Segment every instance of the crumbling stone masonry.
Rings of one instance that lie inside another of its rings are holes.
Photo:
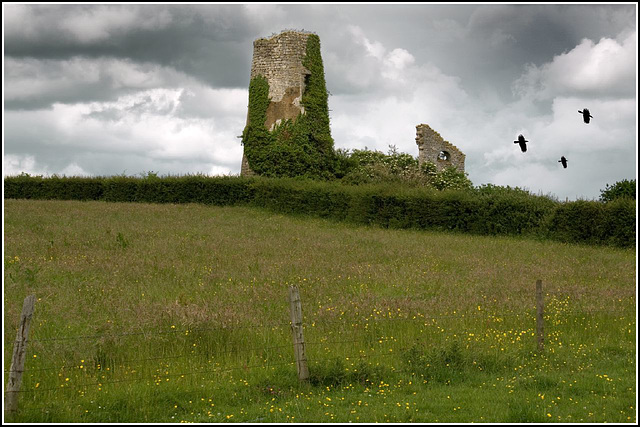
[[[301,104],[301,99],[305,89],[305,79],[311,73],[301,63],[306,54],[307,40],[311,33],[294,31],[285,31],[277,35],[267,38],[261,38],[254,41],[253,57],[251,71],[251,79],[259,75],[264,77],[268,80],[270,102],[267,109],[265,127],[271,130],[283,120],[294,119],[300,114],[304,112],[304,108]],[[241,175],[247,176],[256,175],[249,166],[245,153],[243,153],[241,169]]]
[[[435,164],[438,172],[450,166],[457,168],[460,172],[464,172],[465,155],[455,146],[442,138],[439,133],[435,131],[426,124],[421,124],[416,126],[417,132],[416,139],[416,143],[419,149],[418,160],[420,166],[425,162],[431,162]]]

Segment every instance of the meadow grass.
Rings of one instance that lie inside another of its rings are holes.
[[[37,297],[18,412],[11,422],[636,422],[636,256],[633,250],[573,245],[508,237],[489,237],[347,225],[324,220],[278,215],[254,208],[94,202],[4,200],[4,350],[5,384],[23,298],[32,293]],[[288,286],[300,287],[310,379],[304,384],[297,380],[289,322]],[[535,280],[542,279],[545,293],[545,351],[537,352],[535,337]]]

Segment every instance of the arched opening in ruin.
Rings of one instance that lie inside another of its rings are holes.
[[[449,161],[451,158],[450,153],[444,150],[440,152],[438,156],[438,160],[445,161]]]

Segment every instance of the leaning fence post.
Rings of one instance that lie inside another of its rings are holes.
[[[542,352],[544,349],[544,302],[542,288],[542,281],[537,279],[536,286],[536,304],[537,308],[536,313],[536,325],[537,345],[538,351]]]
[[[35,300],[35,295],[30,295],[24,299],[20,323],[14,344],[11,365],[9,373],[9,378],[6,389],[4,403],[6,413],[14,413],[17,411],[18,397],[22,380],[22,375],[24,368],[29,329],[34,310]]]
[[[300,296],[298,288],[293,285],[289,287],[290,312],[291,316],[291,325],[298,376],[300,381],[307,381],[309,378],[309,373],[306,356],[302,324],[302,313]]]

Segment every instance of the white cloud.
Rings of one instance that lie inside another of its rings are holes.
[[[99,153],[111,156],[142,156],[159,165],[173,164],[174,169],[160,172],[174,174],[195,172],[208,173],[215,170],[222,170],[228,173],[239,170],[242,154],[242,146],[237,138],[245,123],[241,117],[220,119],[214,117],[204,118],[180,117],[177,113],[180,106],[182,90],[157,88],[123,96],[112,102],[79,103],[71,105],[55,103],[51,110],[9,111],[6,115],[6,146],[10,151],[16,148],[35,152],[46,147],[59,147],[59,163],[66,161],[66,165],[58,170],[46,170],[47,173],[71,174],[75,172],[85,175],[92,173],[74,159]],[[27,159],[9,155],[8,170],[24,169],[36,170],[35,154]],[[119,165],[112,165],[113,170],[120,170]],[[29,132],[22,131],[28,127]]]
[[[52,171],[50,167],[37,161],[34,155],[22,155],[8,154],[3,157],[3,176],[16,176],[22,173],[26,173],[33,176],[50,176],[54,174],[61,176],[91,176],[82,167],[75,162],[69,164],[60,170]]]
[[[24,155],[8,154],[3,156],[3,176],[12,176],[19,175],[23,172],[32,175],[45,175],[47,172],[45,167],[36,164],[35,156],[29,155]]]
[[[135,121],[152,116],[173,116],[178,108],[183,89],[154,88],[119,97],[115,102],[96,102],[84,104],[76,104],[65,107],[56,105],[55,107],[62,108],[67,108],[84,111],[79,119],[90,119],[99,120],[107,118],[111,121],[127,122],[131,120]]]
[[[188,116],[203,117],[216,117],[229,119],[246,116],[248,105],[248,89],[242,89],[211,88],[210,87],[193,85],[185,89],[182,93],[180,100],[179,112]]]
[[[412,65],[415,61],[414,56],[404,49],[397,48],[387,54],[382,58],[382,70],[381,75],[385,78],[394,81],[405,82],[404,73],[406,69]]]
[[[112,163],[111,170],[124,170],[118,163],[118,156],[144,159],[145,168],[167,173],[209,173],[220,171],[225,174],[239,172],[243,149],[238,138],[245,125],[248,94],[247,89],[213,89],[194,79],[169,67],[112,58],[93,59],[77,57],[66,60],[9,59],[7,66],[5,100],[33,104],[30,110],[9,110],[5,112],[5,151],[11,154],[21,152],[30,153],[26,158],[10,157],[4,168],[52,174],[99,174],[108,167],[93,160],[98,155],[104,155]],[[56,155],[56,165],[48,169],[37,166],[46,162],[41,153],[50,151],[55,146],[60,148]]]
[[[371,56],[379,60],[383,59],[386,50],[380,42],[374,41],[370,41],[365,35],[364,31],[360,28],[356,26],[350,26],[349,29],[352,35],[355,42],[363,46],[367,55]]]
[[[592,153],[604,150],[628,150],[635,139],[635,128],[636,104],[633,99],[587,100],[583,98],[557,98],[553,101],[551,122],[538,131],[539,138],[548,141],[549,145],[560,150],[569,150],[576,152]],[[582,116],[578,113],[584,106],[588,107],[594,117],[589,124],[583,123]]]
[[[206,174],[210,176],[234,175],[237,175],[239,171],[233,169],[236,169],[234,168],[222,166],[214,165],[209,170]]]
[[[63,169],[61,171],[61,175],[66,176],[90,176],[90,174],[88,173],[80,166],[77,163],[73,162]]]
[[[415,142],[416,126],[425,122],[443,134],[445,139],[453,134],[452,129],[462,125],[465,112],[469,112],[469,97],[460,86],[458,78],[445,74],[432,64],[417,63],[415,57],[409,50],[399,47],[389,50],[380,42],[370,40],[360,28],[350,27],[352,46],[345,46],[353,62],[366,62],[367,67],[357,66],[346,77],[349,82],[353,80],[368,89],[357,97],[349,94],[329,97],[331,112],[332,134],[338,148],[368,148],[386,152],[389,145],[395,145],[399,150],[417,156],[417,147]],[[467,141],[450,141],[464,150]],[[473,118],[473,114],[468,114],[468,118]]]
[[[557,97],[552,102],[552,109],[550,114],[528,111],[526,99],[516,102],[496,111],[492,119],[484,126],[478,127],[475,134],[473,150],[467,151],[467,163],[472,181],[477,184],[482,183],[516,186],[541,194],[553,193],[560,198],[597,198],[600,190],[608,183],[635,177],[633,158],[637,158],[636,137],[636,102],[631,99],[590,99],[571,97]],[[522,153],[513,141],[520,132],[529,140],[527,153]],[[595,117],[590,124],[584,124],[578,110],[588,106]],[[559,168],[557,162],[563,155],[570,160],[567,170]]]
[[[637,32],[635,31],[626,36],[621,42],[608,38],[602,38],[597,44],[585,38],[580,44],[570,51],[554,57],[554,60],[539,67],[531,64],[521,78],[514,83],[514,91],[522,96],[528,96],[538,99],[552,99],[556,96],[616,96],[631,97],[635,94],[629,88],[635,88],[637,44]]]
[[[635,95],[630,89],[635,88],[635,32],[625,36],[620,43],[610,39],[603,39],[597,44],[584,40],[576,47],[545,64],[529,66],[513,86],[521,98],[504,106],[495,105],[493,115],[482,115],[487,121],[476,128],[474,145],[467,154],[467,165],[473,164],[469,174],[474,183],[488,182],[499,185],[519,186],[541,194],[553,193],[560,198],[597,198],[604,184],[636,177],[634,161],[637,157],[636,139],[637,125],[636,121],[637,111]],[[519,132],[529,140],[527,153],[521,153],[513,141]],[[584,123],[578,111],[588,107],[594,117],[589,125]],[[569,159],[568,169],[559,168],[557,162],[562,155]],[[544,109],[539,100],[549,104],[550,110]]]

